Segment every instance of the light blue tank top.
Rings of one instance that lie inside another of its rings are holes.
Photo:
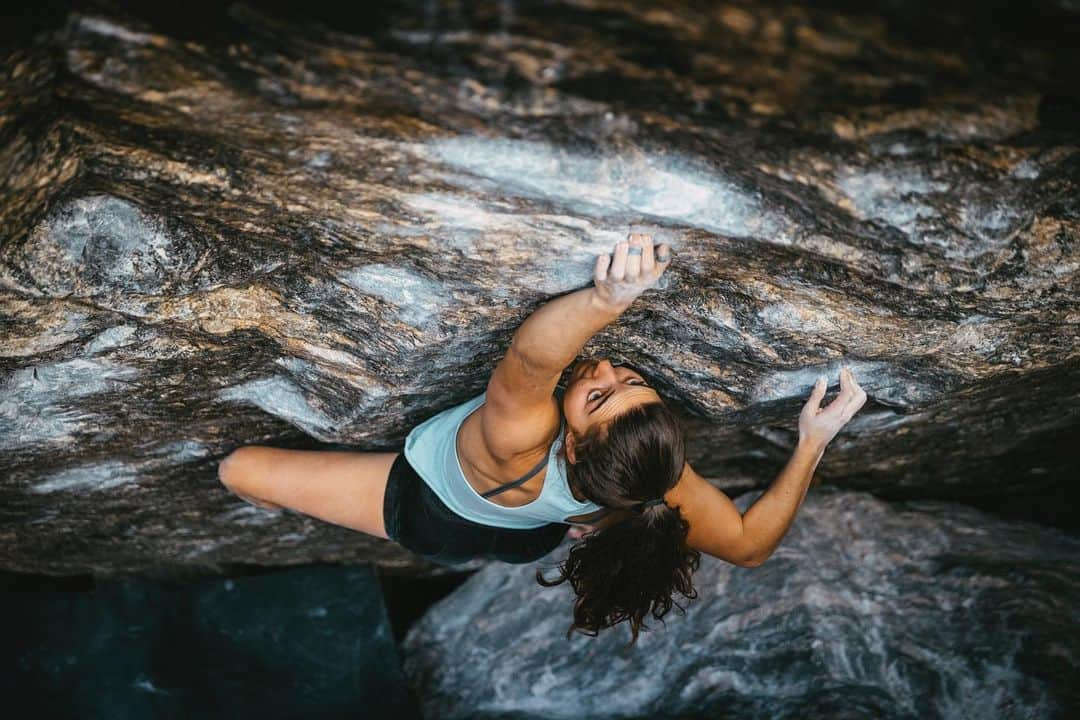
[[[556,455],[562,444],[565,419],[561,422],[559,435],[550,448],[547,460],[547,470],[540,495],[532,501],[520,507],[507,507],[486,499],[469,484],[462,470],[456,448],[458,431],[465,418],[484,403],[487,391],[459,405],[446,409],[413,428],[406,437],[404,451],[405,457],[435,494],[455,513],[473,522],[498,527],[524,529],[535,528],[551,523],[562,523],[567,518],[598,511],[602,507],[590,501],[580,502],[572,495],[566,480],[565,460]]]

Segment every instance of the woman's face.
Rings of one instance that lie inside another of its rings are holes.
[[[663,402],[658,394],[639,373],[626,366],[613,366],[609,360],[586,359],[574,366],[563,395],[563,413],[569,427],[566,442],[567,457],[573,462],[573,440],[569,431],[582,436],[592,424],[608,422],[635,406],[645,403]]]

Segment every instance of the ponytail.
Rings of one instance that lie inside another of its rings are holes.
[[[628,620],[632,633],[631,646],[635,644],[641,629],[651,629],[643,623],[647,614],[661,621],[674,605],[683,613],[684,608],[671,598],[676,591],[688,599],[695,599],[698,595],[692,584],[692,575],[700,565],[700,553],[685,544],[690,525],[682,517],[678,508],[662,503],[634,513],[631,517],[603,530],[587,534],[569,550],[567,557],[558,566],[559,576],[551,581],[545,579],[540,570],[536,571],[536,581],[547,588],[569,581],[577,596],[573,612],[573,621],[567,632],[568,640],[575,631],[594,637],[604,628]]]

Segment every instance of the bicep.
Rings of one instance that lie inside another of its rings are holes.
[[[483,432],[488,449],[494,456],[506,459],[551,441],[552,428],[559,428],[560,412],[554,393],[561,373],[536,367],[511,346],[495,368],[487,386],[483,411]]]
[[[754,565],[755,549],[744,531],[742,514],[726,494],[696,473],[687,463],[679,483],[673,491],[678,495],[668,500],[680,505],[680,509],[690,526],[687,543],[692,548],[740,566],[750,566]]]

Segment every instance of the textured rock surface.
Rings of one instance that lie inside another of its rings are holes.
[[[295,515],[269,516],[228,495],[216,482],[216,463],[242,444],[396,450],[413,424],[480,391],[518,324],[546,299],[589,284],[593,259],[637,223],[676,248],[668,280],[586,347],[586,353],[622,357],[644,368],[692,426],[691,462],[729,489],[770,483],[794,444],[797,413],[816,374],[851,364],[870,399],[828,451],[819,470],[825,482],[897,497],[950,497],[1065,525],[1064,481],[1075,474],[1080,382],[1077,337],[1080,114],[1071,91],[1079,68],[1072,4],[879,6],[874,12],[780,4],[582,3],[407,4],[329,16],[320,25],[240,4],[186,3],[174,10],[81,9],[52,32],[12,40],[0,64],[0,566],[41,572],[132,569],[154,564],[368,559],[409,569],[412,556],[391,544]]]
[[[435,606],[411,629],[404,643],[405,671],[428,716],[446,718],[636,718],[685,717],[733,718],[1054,718],[1080,706],[1077,665],[1080,660],[1080,624],[1074,611],[1080,599],[1080,541],[1054,528],[997,519],[975,509],[935,500],[890,504],[864,493],[828,488],[810,495],[788,537],[771,559],[756,569],[739,568],[706,556],[694,580],[700,596],[651,626],[631,649],[626,625],[604,631],[597,637],[566,636],[574,594],[566,584],[549,589],[538,586],[531,567],[490,566],[480,571]],[[735,503],[745,510],[755,493],[746,493]],[[563,548],[553,551],[545,565],[562,557]]]

